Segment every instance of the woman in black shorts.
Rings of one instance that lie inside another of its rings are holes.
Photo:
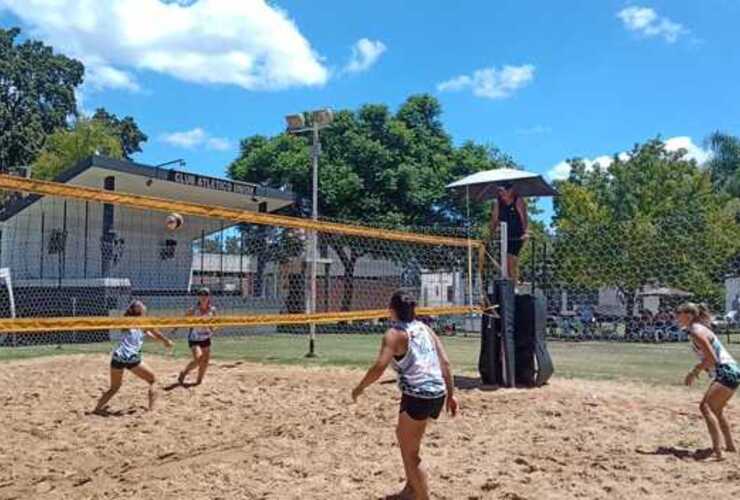
[[[213,328],[209,326],[198,326],[191,330],[188,337],[188,344],[192,354],[193,358],[179,375],[178,380],[180,384],[184,384],[186,378],[189,372],[197,367],[198,373],[196,381],[196,385],[201,384],[208,368],[210,359],[211,338],[213,334]],[[198,302],[196,306],[188,311],[188,315],[200,317],[213,317],[216,311],[211,302],[210,289],[203,287],[197,291]]]
[[[99,414],[104,414],[107,403],[118,391],[122,384],[124,370],[128,369],[137,376],[149,384],[148,396],[149,410],[153,409],[155,398],[154,384],[156,380],[153,371],[141,360],[141,349],[146,336],[159,341],[169,348],[173,346],[172,342],[156,330],[145,330],[137,328],[131,328],[122,337],[117,348],[113,351],[110,366],[110,388],[102,395],[97,404],[94,413]],[[146,306],[140,301],[135,301],[130,304],[124,316],[142,316],[146,314]]]
[[[491,231],[494,235],[499,229],[501,222],[505,222],[507,226],[507,267],[510,278],[517,284],[519,278],[518,257],[526,241],[529,237],[528,226],[527,206],[525,200],[519,196],[511,183],[504,183],[498,188],[497,198],[492,207],[491,222]]]
[[[355,402],[365,389],[379,379],[390,363],[398,373],[398,383],[402,396],[396,433],[399,443],[407,480],[406,484],[399,496],[403,498],[428,499],[429,493],[426,474],[422,468],[419,454],[421,442],[425,432],[428,419],[437,419],[446,401],[447,411],[453,416],[457,414],[458,404],[454,392],[450,363],[440,340],[434,332],[415,317],[416,300],[406,292],[398,291],[392,297],[390,303],[390,316],[395,325],[385,333],[377,360],[352,392],[352,398]]]
[[[700,410],[705,420],[712,442],[714,453],[717,460],[724,458],[720,438],[720,431],[723,437],[726,451],[737,452],[731,433],[731,429],[723,411],[740,384],[740,367],[711,329],[711,318],[707,308],[702,304],[685,303],[676,310],[676,317],[680,326],[688,331],[692,347],[699,361],[685,378],[685,385],[691,385],[701,372],[707,372],[712,380],[700,404]]]

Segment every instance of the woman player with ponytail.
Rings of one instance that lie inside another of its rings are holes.
[[[129,370],[148,384],[148,408],[152,411],[156,397],[154,385],[157,380],[153,372],[142,360],[141,351],[145,337],[150,337],[160,342],[170,349],[173,345],[172,341],[162,335],[159,331],[152,329],[131,328],[123,335],[117,348],[113,351],[110,366],[110,388],[102,395],[97,404],[94,413],[104,415],[106,406],[110,400],[118,391],[122,385],[124,370]],[[136,300],[131,303],[126,311],[124,316],[136,317],[146,315],[146,306],[140,301]]]
[[[430,498],[426,474],[421,466],[420,445],[430,418],[436,420],[445,404],[448,412],[455,417],[459,404],[454,395],[454,388],[449,360],[439,338],[429,327],[415,318],[416,301],[412,296],[399,290],[391,297],[389,309],[393,326],[384,334],[380,352],[376,361],[352,392],[352,398],[355,402],[365,389],[380,378],[390,363],[398,373],[398,384],[402,394],[396,433],[399,443],[407,481],[399,497],[425,500]]]
[[[211,338],[214,332],[213,328],[208,326],[201,326],[192,329],[188,337],[188,342],[193,358],[186,366],[184,370],[178,375],[178,381],[181,385],[185,383],[186,378],[190,371],[197,368],[197,377],[195,385],[201,384],[208,368],[211,354]],[[209,318],[215,316],[216,310],[211,301],[211,294],[209,288],[203,287],[197,291],[197,304],[186,313],[191,316]]]
[[[715,456],[719,461],[724,457],[720,441],[720,430],[724,440],[727,452],[736,452],[729,424],[724,414],[724,408],[740,384],[740,366],[725,348],[711,329],[711,319],[707,307],[702,304],[685,303],[676,310],[678,321],[681,327],[687,329],[691,340],[693,349],[700,362],[685,376],[685,384],[690,386],[702,371],[707,371],[712,380],[700,404],[700,410],[706,422],[711,439]]]

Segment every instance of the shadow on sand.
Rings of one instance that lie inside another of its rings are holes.
[[[636,450],[638,454],[644,455],[667,456],[673,456],[682,460],[692,459],[698,461],[706,460],[714,454],[712,448],[692,450],[673,447],[665,447],[661,446],[654,451],[650,451]]]
[[[456,375],[452,377],[456,389],[463,390],[472,390],[491,391],[495,391],[499,389],[499,386],[493,385],[487,385],[482,383],[480,377],[473,377]]]
[[[175,382],[167,386],[163,387],[164,392],[169,392],[179,387],[186,389],[197,386],[199,384],[195,383],[186,383]]]

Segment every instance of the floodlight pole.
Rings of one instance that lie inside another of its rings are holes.
[[[321,146],[319,138],[319,124],[313,119],[312,129],[312,219],[314,222],[318,221],[318,170],[320,150]],[[311,266],[310,275],[310,313],[316,313],[317,293],[317,274],[318,242],[318,234],[315,229],[311,231],[311,239],[310,262]],[[316,357],[315,348],[316,324],[313,322],[310,323],[309,346],[309,351],[305,356],[309,358]]]
[[[319,133],[320,129],[328,127],[333,119],[333,115],[330,109],[325,109],[310,112],[311,118],[311,123],[310,127],[305,127],[305,114],[286,116],[289,133],[301,133],[310,131],[312,135],[311,159],[312,165],[312,213],[311,217],[314,222],[318,221],[318,171],[321,148]],[[306,308],[309,313],[316,313],[317,309],[318,242],[318,233],[315,229],[310,232],[310,241],[307,256],[310,261],[310,287],[309,296],[306,302]],[[310,322],[309,351],[305,356],[311,358],[316,357],[315,347],[316,327],[315,322]]]

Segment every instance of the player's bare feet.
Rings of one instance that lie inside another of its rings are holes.
[[[108,406],[107,406],[99,408],[95,408],[92,412],[92,414],[100,416],[105,416],[109,413],[108,410]]]

